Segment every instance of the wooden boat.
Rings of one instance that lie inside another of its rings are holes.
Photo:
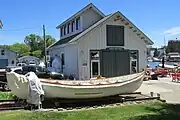
[[[144,74],[145,72],[144,71],[139,73],[122,76],[110,78],[106,78],[99,80],[72,80],[54,80],[40,79],[42,84],[43,89],[45,93],[45,98],[57,98],[76,99],[95,98],[97,98],[111,96],[123,93],[130,93],[136,91],[141,85],[144,78]],[[28,81],[24,75],[20,75],[14,72],[10,72],[8,73],[7,74],[7,79],[9,87],[14,94],[18,97],[22,99],[27,99],[28,93]]]

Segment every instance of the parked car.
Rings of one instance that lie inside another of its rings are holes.
[[[32,61],[28,64],[30,65],[34,65],[35,67],[36,63]]]
[[[33,65],[26,65],[28,66],[23,66],[22,69],[22,74],[25,74],[29,72],[33,72],[40,78],[45,78],[60,79],[64,79],[64,75],[62,73],[52,72],[50,71],[46,68],[41,66]]]
[[[18,63],[17,66],[22,67],[22,66],[26,66],[26,63]]]

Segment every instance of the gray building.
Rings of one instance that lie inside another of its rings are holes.
[[[13,51],[9,50],[6,48],[0,48],[0,68],[5,68],[7,66],[15,66],[17,61],[17,53]]]

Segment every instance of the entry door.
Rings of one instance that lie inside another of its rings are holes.
[[[100,64],[99,60],[91,60],[91,77],[98,77],[96,76],[100,75]]]

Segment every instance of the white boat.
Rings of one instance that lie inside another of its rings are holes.
[[[45,93],[45,98],[63,98],[74,99],[93,98],[98,98],[102,97],[111,96],[123,93],[131,93],[137,90],[141,85],[143,81],[144,77],[144,71],[139,73],[122,76],[110,78],[106,78],[98,80],[88,80],[84,81],[72,80],[54,80],[40,79],[42,84],[43,89]],[[22,99],[27,99],[28,95],[28,81],[24,75],[20,75],[14,72],[11,72],[7,73],[7,79],[8,85],[12,92],[13,93],[18,97]]]
[[[177,66],[164,64],[164,67],[167,68],[172,69],[177,68]],[[160,67],[162,67],[162,64],[157,65]]]

